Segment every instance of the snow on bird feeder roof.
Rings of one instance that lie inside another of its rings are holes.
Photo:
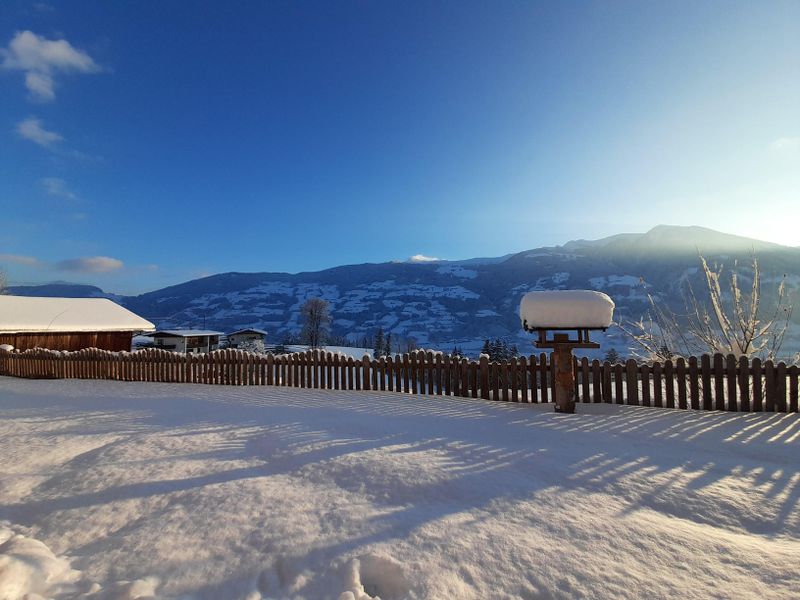
[[[609,296],[601,292],[589,290],[551,290],[549,291],[534,291],[526,293],[522,298],[520,305],[520,316],[523,327],[526,331],[546,329],[605,329],[611,326],[615,304]]]

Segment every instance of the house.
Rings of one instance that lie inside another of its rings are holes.
[[[242,329],[228,334],[227,337],[228,343],[231,348],[236,348],[244,342],[255,342],[260,341],[266,344],[267,332],[259,329],[248,328],[246,329]]]
[[[184,329],[179,329],[175,330],[160,330],[147,335],[153,338],[155,347],[176,352],[190,354],[210,352],[219,348],[219,338],[224,333],[216,331]]]
[[[109,299],[94,298],[26,297],[0,295],[0,344],[7,344],[21,351],[37,347],[55,350],[75,351],[86,348],[96,348],[114,351],[130,351],[132,337],[137,333],[155,331],[153,324]]]

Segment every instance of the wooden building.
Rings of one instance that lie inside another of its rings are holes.
[[[246,328],[227,334],[227,339],[228,343],[231,348],[238,348],[240,344],[250,342],[261,342],[266,344],[267,336],[268,335],[266,331],[260,329],[250,328]]]
[[[37,347],[46,349],[72,351],[88,348],[98,348],[113,351],[131,350],[132,336],[138,333],[155,331],[154,325],[109,299],[101,298],[65,298],[8,296],[0,295],[0,344],[7,344],[21,351]]]
[[[219,348],[219,338],[224,333],[216,331],[183,329],[179,330],[160,330],[146,335],[153,338],[155,347],[180,353],[193,354],[210,352]]]

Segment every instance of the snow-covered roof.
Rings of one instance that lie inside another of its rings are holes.
[[[219,331],[207,330],[181,329],[174,329],[172,330],[159,330],[149,334],[147,334],[151,337],[159,336],[180,337],[213,336],[220,336],[225,334]]]
[[[241,334],[254,333],[259,334],[264,336],[268,335],[266,331],[260,329],[252,328],[241,329],[227,334],[229,336],[237,335]]]
[[[602,292],[587,290],[553,290],[549,291],[532,291],[523,296],[520,305],[520,317],[525,329],[553,329],[606,328],[611,326],[615,304],[609,296]]]
[[[26,297],[0,295],[0,333],[21,333],[54,332],[59,333],[143,331],[153,331],[156,326],[109,299],[99,298]]]

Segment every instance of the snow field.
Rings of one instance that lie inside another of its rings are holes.
[[[800,587],[797,559],[800,553],[799,415],[707,413],[610,405],[578,405],[579,415],[555,415],[551,407],[385,393],[86,381],[32,381],[0,377],[0,600],[51,598],[122,600],[153,598],[200,600],[461,598],[465,599],[682,597],[793,598]]]

